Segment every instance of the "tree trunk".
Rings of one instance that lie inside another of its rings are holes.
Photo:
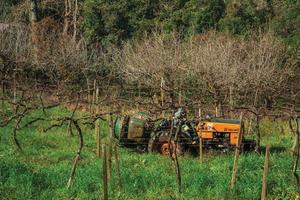
[[[70,0],[66,0],[64,1],[65,6],[64,19],[63,34],[65,37],[68,34],[70,19],[69,20],[70,16],[70,12],[71,6]]]
[[[34,62],[37,62],[38,60],[38,40],[37,25],[38,19],[39,21],[38,14],[38,5],[37,0],[31,0],[31,10],[30,8],[31,27],[32,31],[31,36],[32,49],[31,49]]]
[[[73,0],[76,2],[74,2],[75,6],[74,4],[75,7],[74,9],[73,20],[73,41],[76,41],[77,33],[77,23],[78,7],[78,2],[77,0]]]
[[[67,189],[69,189],[72,183],[72,181],[74,177],[78,163],[78,162],[80,159],[80,154],[77,154],[75,158],[71,172],[67,185]]]
[[[31,11],[30,9],[31,13],[31,22],[37,22],[38,20],[38,7],[37,0],[31,0]]]
[[[83,147],[84,143],[83,142],[83,138],[82,131],[77,121],[72,121],[78,133],[79,141],[79,145],[76,156],[74,162],[71,172],[70,177],[67,184],[67,188],[71,188],[70,187],[72,183],[73,178],[74,178],[77,166],[80,159],[81,151]]]

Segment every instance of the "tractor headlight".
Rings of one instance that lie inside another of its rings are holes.
[[[212,131],[214,127],[212,123],[208,123],[207,125],[207,129],[210,131]]]

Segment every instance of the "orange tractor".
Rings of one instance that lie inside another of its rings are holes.
[[[238,141],[238,134],[241,128],[241,124],[239,120],[211,119],[199,122],[195,121],[195,122],[187,120],[185,112],[183,110],[179,110],[171,120],[168,119],[164,119],[157,123],[152,119],[150,114],[143,112],[137,113],[131,116],[127,116],[117,119],[115,125],[115,135],[119,140],[121,144],[127,147],[135,147],[140,150],[151,152],[158,152],[164,155],[169,154],[169,148],[172,152],[177,142],[177,153],[181,154],[186,151],[195,152],[199,151],[200,137],[202,141],[203,148],[210,149],[220,150],[224,152],[234,148]],[[243,149],[251,149],[255,147],[255,142],[251,140],[246,140],[243,136],[241,143]],[[175,142],[176,130],[178,133],[178,137]]]

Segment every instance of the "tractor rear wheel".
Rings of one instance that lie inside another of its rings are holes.
[[[160,131],[152,136],[149,141],[148,146],[148,152],[157,152],[163,155],[164,156],[166,156],[170,154],[169,150],[169,146],[168,142],[169,138],[168,134],[170,134],[166,131]],[[181,144],[177,142],[177,146],[176,151],[177,155],[182,155],[183,153],[183,148]],[[173,137],[171,140],[170,146],[170,150],[172,153],[173,156],[175,148],[175,143]]]

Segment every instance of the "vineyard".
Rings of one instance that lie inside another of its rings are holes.
[[[41,133],[39,129],[46,124],[41,125],[22,130],[19,137],[23,148],[23,153],[15,152],[11,145],[10,134],[1,134],[1,199],[46,199],[50,198],[57,199],[66,199],[73,198],[84,199],[88,198],[97,199],[102,198],[103,194],[102,171],[102,160],[96,157],[96,146],[93,129],[89,126],[84,127],[84,137],[85,145],[73,183],[70,189],[65,188],[72,165],[72,160],[77,148],[77,138],[67,136],[67,126],[54,129],[46,133]],[[112,199],[168,199],[172,198],[187,199],[244,199],[255,199],[260,196],[264,156],[253,153],[248,153],[241,155],[237,183],[233,190],[229,189],[233,159],[233,154],[211,156],[207,155],[202,164],[197,157],[187,156],[180,158],[180,162],[182,174],[182,193],[178,193],[176,188],[175,173],[171,161],[167,158],[154,154],[142,154],[121,148],[119,149],[122,189],[118,185],[118,178],[116,174],[114,160],[109,194]],[[273,126],[271,122],[267,120],[262,123],[262,136],[263,147],[267,144],[271,145],[270,171],[268,178],[268,192],[271,199],[296,199],[299,194],[291,172],[292,159],[288,151],[291,146],[291,135],[288,130],[287,124],[283,124],[285,130],[283,134],[279,131],[281,122]],[[61,114],[62,112],[69,113],[64,109],[57,108],[49,111],[49,115]],[[13,127],[1,128],[1,133],[8,133],[12,131]],[[101,132],[108,133],[108,125],[103,122]]]
[[[117,139],[112,139],[111,122],[122,113],[99,111],[99,99],[95,96],[98,90],[95,90],[94,95],[88,98],[94,102],[83,108],[79,106],[79,99],[73,100],[76,106],[63,107],[64,103],[55,103],[49,104],[42,100],[42,96],[27,98],[21,96],[11,101],[2,101],[2,114],[5,118],[1,122],[1,194],[3,199],[75,199],[100,199],[104,198],[115,199],[242,199],[257,199],[261,194],[265,157],[264,153],[266,146],[270,146],[269,171],[266,180],[268,199],[299,199],[299,192],[297,168],[293,176],[292,167],[295,163],[290,150],[293,145],[293,129],[294,123],[290,124],[288,120],[265,117],[260,120],[260,153],[252,151],[242,153],[239,158],[236,181],[232,188],[231,184],[234,156],[233,152],[222,153],[218,152],[206,152],[201,160],[198,155],[187,153],[183,156],[178,157],[181,175],[180,179],[181,183],[179,191],[173,160],[155,153],[143,153],[119,146]],[[249,132],[246,137],[255,139],[255,134]],[[249,122],[245,121],[247,129],[249,126]],[[104,195],[106,186],[108,194]],[[107,160],[102,156],[108,156]],[[105,159],[106,165],[102,164]],[[166,111],[165,115],[170,115]],[[104,149],[108,152],[104,154]]]

